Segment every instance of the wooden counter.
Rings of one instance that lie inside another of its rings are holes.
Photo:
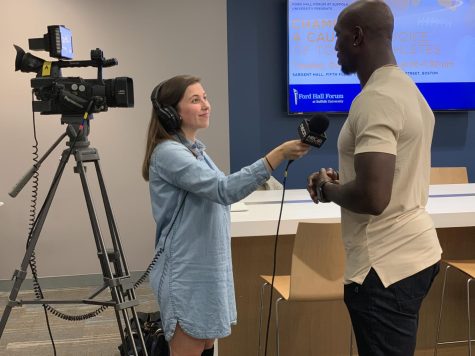
[[[272,270],[273,249],[282,191],[258,191],[243,200],[248,211],[232,212],[232,243],[236,296],[238,312],[238,325],[234,326],[231,337],[219,340],[219,356],[257,355],[259,293],[262,283],[259,274],[270,274]],[[342,355],[349,355],[350,321],[343,301],[313,303],[285,303],[280,307],[281,333],[281,356]],[[434,221],[444,253],[442,258],[475,258],[475,184],[431,186],[427,208]],[[293,240],[299,221],[332,222],[340,220],[340,208],[333,203],[314,205],[305,190],[290,190],[285,193],[285,201],[280,229],[277,264],[277,274],[289,273]],[[442,338],[464,338],[466,334],[465,309],[465,283],[462,277],[454,273],[449,281],[446,317],[442,331]],[[416,355],[432,355],[441,289],[442,269],[421,309],[419,332]],[[466,348],[459,346],[444,346],[438,355],[466,355]],[[275,347],[274,310],[269,341],[268,356],[275,355]],[[265,304],[265,317],[268,309],[268,295]]]

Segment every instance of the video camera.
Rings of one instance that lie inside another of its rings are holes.
[[[47,61],[26,52],[18,46],[14,45],[17,52],[15,63],[15,71],[28,72],[37,72],[36,78],[31,79],[31,86],[37,100],[32,103],[34,112],[39,112],[43,115],[60,114],[67,116],[74,116],[107,111],[109,107],[134,107],[133,80],[128,77],[121,77],[103,80],[102,75],[102,68],[118,65],[117,59],[105,59],[102,51],[98,48],[91,50],[91,60],[68,61],[73,58],[72,35],[69,29],[61,25],[48,26],[48,32],[41,38],[29,39],[29,50],[44,50],[49,51],[50,56],[59,59],[58,61]],[[61,77],[61,68],[68,67],[98,67],[97,79],[85,79],[78,77]]]

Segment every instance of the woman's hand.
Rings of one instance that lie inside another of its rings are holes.
[[[265,156],[267,164],[268,164],[270,169],[273,170],[277,168],[284,160],[294,160],[298,159],[307,154],[310,149],[310,146],[304,143],[299,140],[291,140],[286,142],[285,142],[274,149]]]
[[[301,142],[300,140],[292,140],[285,142],[280,146],[283,152],[284,158],[284,160],[295,160],[300,158],[306,154],[307,154],[310,149],[311,146]]]

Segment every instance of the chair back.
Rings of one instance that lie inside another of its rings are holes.
[[[445,184],[464,184],[468,183],[468,176],[466,167],[431,167],[430,178],[430,185]]]
[[[345,255],[343,243],[341,237],[341,227],[340,223],[314,223],[300,222],[298,228],[294,243],[291,266],[289,300],[306,300],[310,301],[319,300],[337,300],[343,298],[343,279],[345,263]]]

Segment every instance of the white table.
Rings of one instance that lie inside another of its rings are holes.
[[[470,226],[475,225],[475,184],[451,184],[449,185],[435,185],[430,187],[427,209],[433,220],[436,228]],[[248,236],[266,236],[275,234],[277,225],[282,194],[282,190],[257,191],[241,201],[247,206],[247,211],[231,212],[231,233],[233,237]],[[333,203],[319,204],[314,204],[305,189],[286,191],[279,234],[283,235],[296,233],[298,222],[303,221],[335,222],[340,220],[340,207]]]

